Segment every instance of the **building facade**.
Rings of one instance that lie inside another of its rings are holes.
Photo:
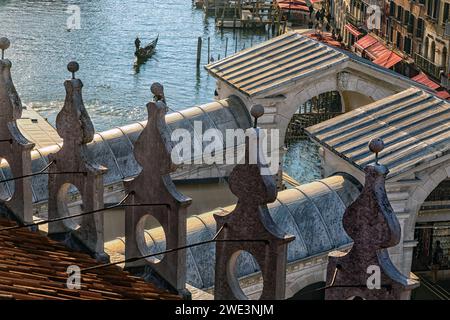
[[[433,81],[448,90],[450,86],[449,81],[449,72],[450,26],[449,22],[450,0],[392,0],[388,1],[362,0],[336,0],[333,9],[335,28],[341,35],[347,47],[354,50],[354,46],[365,34],[369,33],[382,41],[387,48],[403,56],[402,68],[396,70],[409,77],[414,77],[421,71]]]

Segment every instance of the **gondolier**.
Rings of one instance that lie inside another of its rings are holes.
[[[136,37],[135,42],[136,51],[134,52],[138,53],[140,48],[141,41],[140,41],[139,37]]]
[[[135,54],[136,59],[135,61],[135,65],[138,65],[144,63],[147,59],[151,57],[155,50],[158,41],[159,35],[153,41],[144,47],[141,47],[141,42],[138,36],[135,40],[135,45],[136,49]]]

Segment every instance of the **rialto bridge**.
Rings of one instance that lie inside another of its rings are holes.
[[[386,163],[391,169],[387,187],[389,197],[402,226],[402,242],[390,252],[394,262],[404,274],[410,273],[414,240],[414,228],[421,207],[427,198],[440,183],[450,177],[450,160],[448,153],[449,104],[437,98],[426,88],[402,76],[373,64],[350,53],[333,48],[295,33],[288,33],[207,66],[210,73],[218,79],[216,102],[170,113],[165,118],[171,129],[184,128],[192,132],[193,139],[200,139],[194,129],[194,121],[202,121],[204,130],[214,128],[223,131],[227,129],[250,128],[251,122],[248,110],[253,104],[262,104],[266,113],[258,122],[262,128],[279,128],[281,143],[291,118],[301,104],[322,93],[338,91],[341,95],[344,114],[325,124],[309,129],[309,135],[322,146],[323,175],[324,179],[279,192],[277,200],[270,206],[271,216],[287,232],[297,237],[289,246],[287,274],[286,298],[292,297],[307,286],[324,281],[328,252],[335,250],[344,250],[352,246],[342,227],[341,220],[344,210],[358,195],[364,182],[361,170],[361,164],[374,160],[361,150],[373,134],[387,138]],[[193,198],[193,204],[189,210],[188,229],[188,243],[210,239],[215,231],[213,212],[230,211],[236,200],[228,189],[226,179],[232,165],[184,165],[173,176],[179,189]],[[105,178],[105,204],[117,203],[123,196],[123,180],[138,175],[140,168],[133,156],[133,145],[146,123],[139,122],[96,134],[93,142],[88,145],[89,155],[98,163],[108,168]],[[32,171],[37,172],[48,164],[48,155],[62,147],[57,132],[41,120],[22,119],[19,123],[22,133],[38,145],[32,152]],[[210,291],[213,287],[214,257],[214,246],[206,246],[188,251],[188,284],[201,290]],[[121,210],[105,213],[105,248],[114,260],[123,254],[124,216]],[[243,255],[239,263],[239,273],[244,291],[251,297],[257,296],[262,287],[257,265],[250,257]],[[46,218],[48,194],[46,174],[31,178],[35,220]],[[163,231],[152,221],[148,226],[147,241],[150,250],[159,251],[165,244]],[[0,196],[4,199],[10,198],[14,191],[14,181],[0,184]],[[73,187],[69,191],[72,210],[76,211],[83,203]],[[7,161],[2,161],[1,174],[6,178],[11,177]],[[48,139],[39,144],[35,133],[45,130]],[[341,141],[339,124],[350,131]],[[351,137],[351,126],[360,127],[359,135]],[[412,110],[420,111],[420,115],[408,117]],[[421,117],[430,119],[425,125],[421,121]],[[394,121],[400,121],[403,127],[396,127]]]

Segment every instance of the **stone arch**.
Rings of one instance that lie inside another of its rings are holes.
[[[425,175],[422,179],[426,179],[423,183],[415,188],[410,197],[408,203],[408,207],[410,210],[410,218],[407,225],[404,229],[404,240],[414,240],[414,230],[419,210],[421,206],[434,189],[435,190],[441,182],[450,177],[450,163],[446,163],[446,165],[441,166],[429,174]]]
[[[291,281],[288,281],[286,288],[285,299],[288,299],[292,297],[298,292],[304,288],[310,285],[318,282],[322,282],[326,281],[326,269],[327,263],[325,262],[320,264],[313,267],[316,270],[310,270],[310,268],[303,268],[302,273]],[[292,277],[288,275],[288,279]]]
[[[347,72],[339,72],[335,77],[330,76],[320,79],[315,80],[306,86],[304,86],[295,94],[288,96],[285,103],[278,108],[277,115],[277,127],[280,131],[280,145],[283,145],[285,138],[286,131],[290,121],[300,105],[305,103],[309,100],[323,93],[326,93],[332,91],[338,91],[342,97],[342,91],[357,92],[368,97],[373,101],[379,100],[395,93],[390,91],[379,86],[377,86],[375,82],[371,82],[353,73]]]

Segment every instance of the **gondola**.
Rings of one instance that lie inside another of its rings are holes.
[[[152,56],[155,51],[157,44],[159,36],[159,34],[152,42],[145,47],[143,48],[139,48],[135,53],[135,65],[137,65],[141,64],[145,62]]]

